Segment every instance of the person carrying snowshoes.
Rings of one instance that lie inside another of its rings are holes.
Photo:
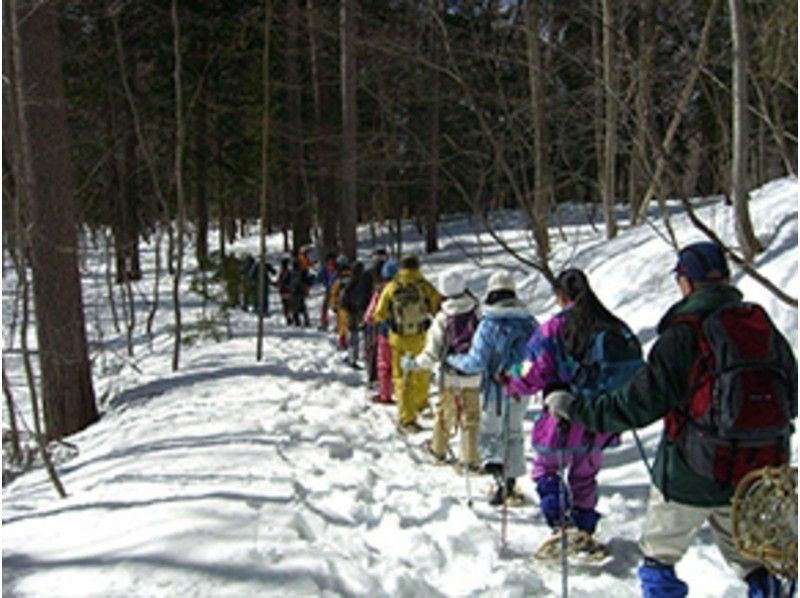
[[[392,367],[393,383],[398,405],[398,427],[405,433],[419,432],[421,428],[417,422],[418,413],[427,406],[430,380],[430,372],[403,370],[399,362],[405,354],[418,354],[424,347],[427,329],[432,315],[438,311],[441,298],[437,290],[421,275],[419,258],[413,255],[402,257],[399,271],[382,291],[373,314],[373,320],[377,323],[388,322],[390,327],[389,340],[392,350]]]
[[[441,307],[427,332],[425,347],[416,357],[405,356],[401,362],[405,371],[430,370],[439,365],[439,399],[431,442],[428,446],[430,451],[437,461],[445,462],[448,456],[450,439],[453,429],[458,425],[462,430],[460,456],[461,466],[477,471],[481,465],[477,447],[477,437],[480,414],[479,394],[481,374],[464,374],[450,368],[443,362],[447,356],[453,354],[462,354],[468,351],[479,322],[479,302],[469,291],[461,274],[451,270],[441,277],[440,289],[444,297]]]
[[[584,395],[599,386],[618,388],[643,365],[639,343],[635,336],[623,322],[606,309],[594,293],[584,272],[569,268],[557,276],[553,289],[560,311],[536,330],[527,345],[526,356],[517,375],[510,378],[507,387],[511,394],[532,395],[540,391],[548,392],[560,388],[576,388],[582,383]],[[609,433],[590,433],[579,423],[560,422],[544,410],[534,423],[531,439],[536,455],[533,462],[532,477],[540,498],[540,507],[549,526],[558,533],[566,523],[590,535],[594,534],[600,515],[595,509],[597,502],[597,474],[602,464],[602,449],[619,444],[619,436]],[[626,350],[612,355],[598,355],[595,348],[607,338]],[[605,372],[614,372],[621,380],[612,380]],[[569,472],[566,480],[561,477],[567,467]],[[618,353],[623,355],[624,361],[616,360]]]
[[[544,400],[552,415],[582,424],[594,432],[617,432],[644,427],[663,417],[665,426],[652,470],[652,483],[640,545],[645,559],[638,571],[643,596],[686,597],[688,585],[676,576],[674,565],[683,557],[703,523],[708,522],[724,560],[747,585],[750,598],[777,595],[788,587],[758,562],[737,552],[732,534],[731,499],[739,479],[752,470],[788,462],[790,452],[791,420],[797,416],[797,363],[791,347],[760,306],[742,301],[742,294],[729,283],[730,274],[726,258],[718,244],[699,241],[681,249],[674,274],[682,297],[662,318],[657,329],[659,335],[648,355],[647,362],[621,390],[604,394],[585,402],[564,389],[549,393]]]
[[[385,322],[378,324],[374,322],[373,315],[379,298],[382,291],[388,283],[396,274],[398,270],[398,264],[396,260],[388,259],[381,269],[382,283],[373,294],[369,305],[365,313],[364,320],[367,325],[373,328],[376,339],[376,366],[378,386],[378,394],[371,398],[375,402],[389,404],[394,402],[392,398],[392,350],[388,340],[389,332],[389,325]]]
[[[481,408],[479,435],[479,448],[484,472],[493,474],[497,484],[489,504],[502,505],[510,498],[509,503],[520,500],[515,486],[516,478],[526,473],[522,424],[527,405],[527,397],[509,397],[504,390],[504,373],[524,358],[525,344],[537,326],[536,321],[517,297],[515,282],[508,271],[500,270],[490,275],[482,318],[467,353],[447,356],[445,364],[465,374],[481,374]]]

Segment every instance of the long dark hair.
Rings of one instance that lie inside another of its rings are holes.
[[[625,327],[624,323],[610,312],[600,301],[591,288],[585,273],[578,269],[573,268],[563,271],[557,278],[553,290],[564,294],[573,304],[572,308],[565,312],[564,333],[565,348],[568,354],[579,359],[583,354],[594,336],[601,330],[614,330],[622,333]]]

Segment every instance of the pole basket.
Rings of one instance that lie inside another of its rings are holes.
[[[737,486],[732,502],[732,528],[735,545],[743,556],[759,561],[773,574],[788,580],[796,579],[798,571],[798,556],[797,525],[798,519],[797,468],[786,465],[775,467],[767,467],[751,471],[743,477]]]

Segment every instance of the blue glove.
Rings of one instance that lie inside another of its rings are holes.
[[[405,371],[417,371],[421,369],[413,356],[406,354],[401,359],[401,368]]]

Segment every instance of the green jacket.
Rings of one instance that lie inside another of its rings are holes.
[[[686,407],[690,398],[689,382],[691,369],[698,353],[694,330],[688,325],[670,325],[676,316],[694,313],[702,317],[725,305],[742,301],[742,294],[731,285],[699,289],[672,306],[663,317],[658,326],[659,337],[649,353],[646,364],[622,390],[599,397],[591,401],[573,401],[569,411],[570,418],[597,432],[621,432],[646,426],[665,416],[673,409]],[[696,506],[721,506],[729,503],[734,490],[731,485],[721,486],[718,482],[699,475],[689,468],[678,447],[663,432],[653,467],[653,482],[669,500]],[[792,381],[798,378],[795,361]]]

